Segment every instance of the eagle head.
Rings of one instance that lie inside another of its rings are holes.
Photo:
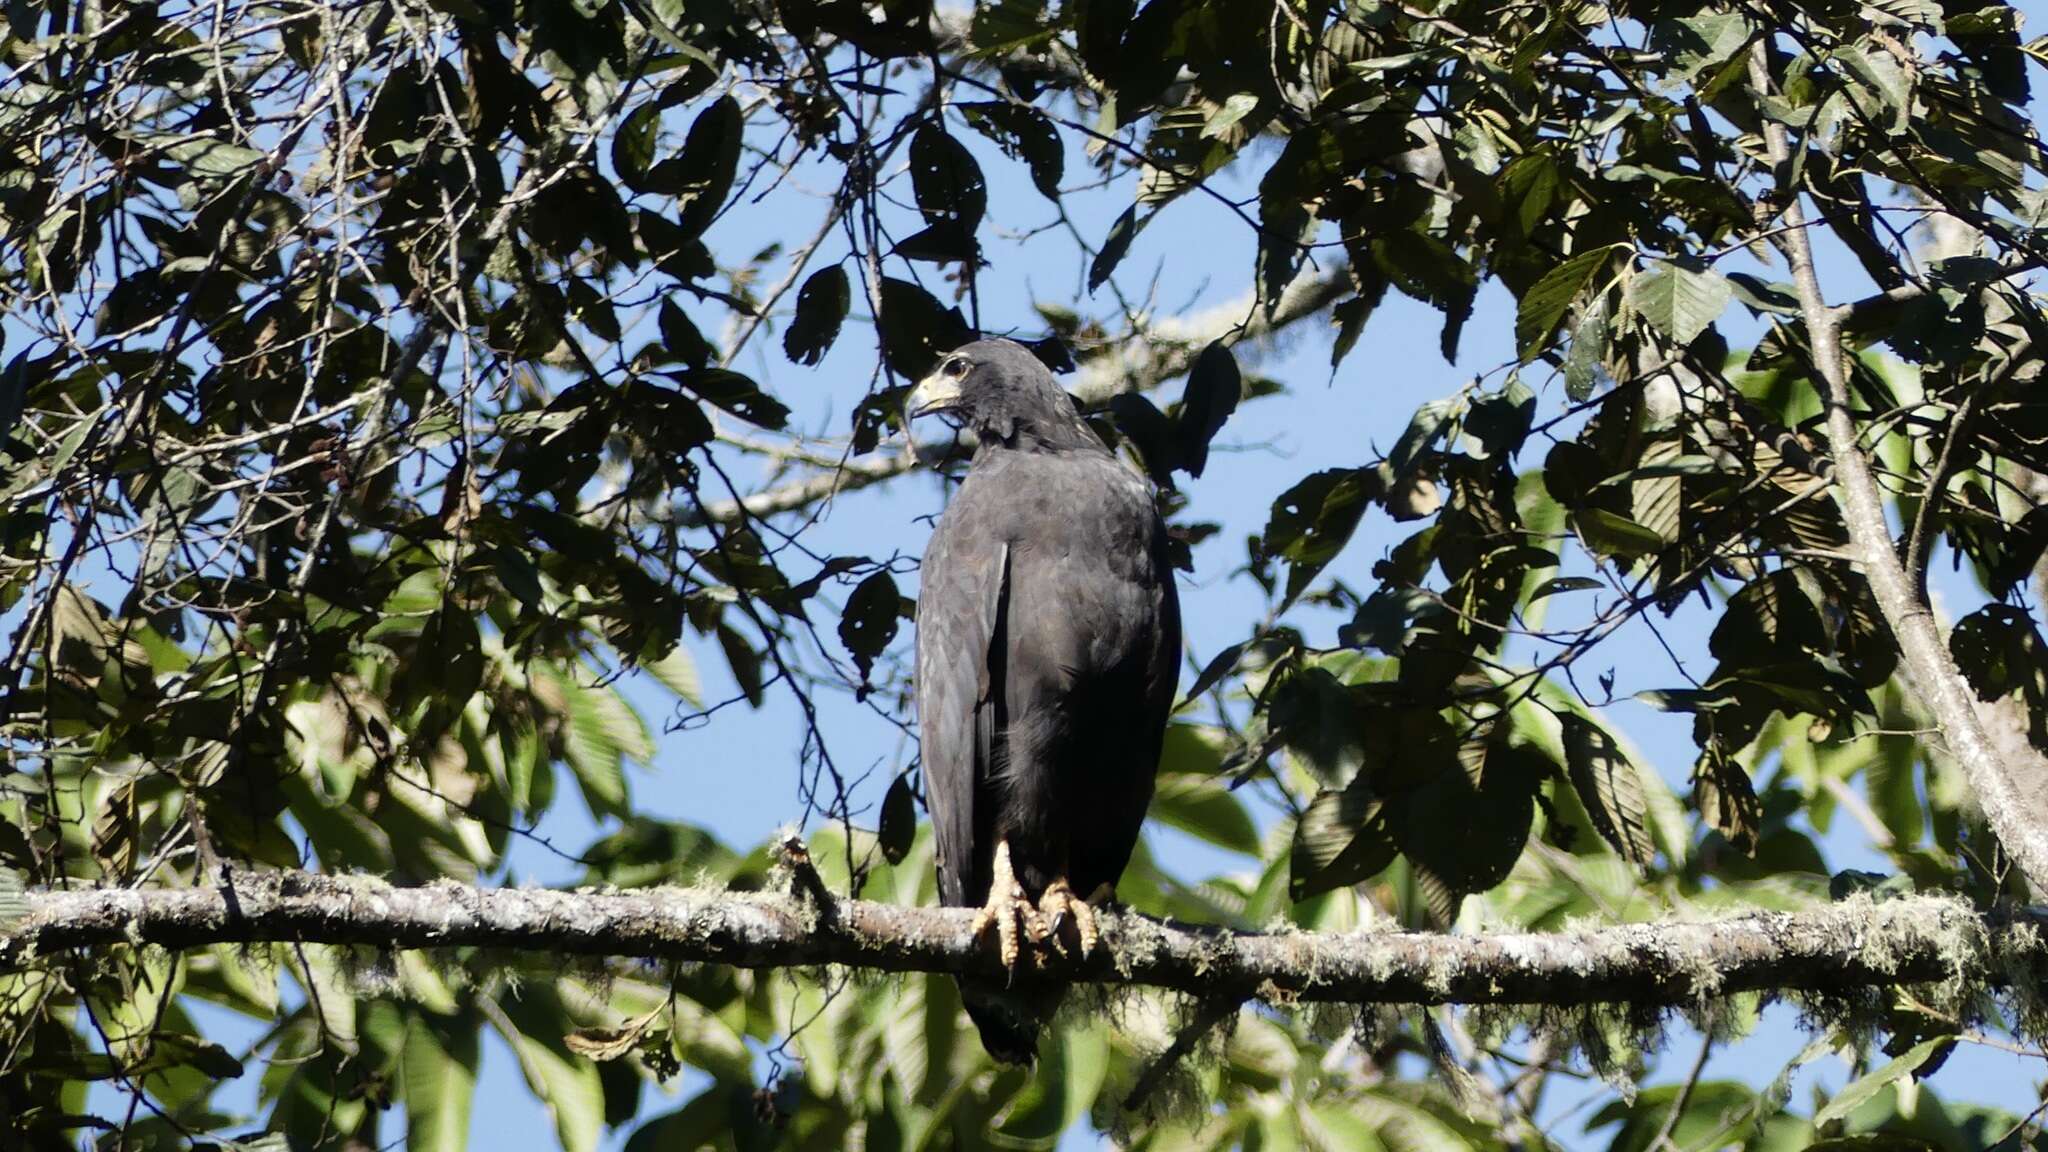
[[[931,373],[915,386],[905,401],[905,425],[923,415],[944,414],[975,434],[980,443],[1053,450],[1084,448],[1102,449],[1102,444],[1082,419],[1071,397],[1059,385],[1048,368],[1028,349],[1012,340],[994,339],[972,342],[945,355]]]

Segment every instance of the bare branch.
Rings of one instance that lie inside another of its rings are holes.
[[[1634,924],[1551,934],[1452,935],[1390,931],[1341,934],[1249,933],[1165,924],[1129,913],[1104,914],[1103,949],[1058,976],[1084,982],[1151,986],[1208,996],[1332,1002],[1687,1005],[1709,996],[1745,991],[1827,991],[1962,979],[1995,982],[2048,957],[2048,911],[1984,915],[1949,897],[1919,896],[1880,902],[1861,897],[1799,913],[1763,913],[1698,922]],[[280,872],[236,874],[225,888],[42,890],[21,896],[26,912],[0,936],[0,964],[17,965],[60,949],[127,943],[182,949],[222,943],[283,942],[404,949],[464,947],[781,968],[835,964],[873,970],[1001,977],[996,953],[973,936],[974,911],[695,889],[653,889],[631,892],[472,888],[450,883],[402,889],[371,878]]]
[[[1802,205],[1795,196],[1785,209],[1786,231],[1775,239],[1787,258],[1806,323],[1813,362],[1821,379],[1826,435],[1835,465],[1835,487],[1853,552],[1858,555],[1879,610],[1894,633],[1909,680],[1944,735],[1948,748],[1964,771],[1988,823],[2037,894],[2048,889],[2048,762],[2031,750],[2015,758],[2009,742],[2001,755],[1949,650],[1926,596],[1899,556],[1851,402],[1840,336],[1847,311],[1827,306],[1818,281]],[[1790,163],[1791,149],[1785,126],[1767,121],[1764,133],[1771,162],[1782,169]],[[1770,89],[1767,48],[1762,40],[1753,46],[1749,69],[1752,85],[1762,94]]]

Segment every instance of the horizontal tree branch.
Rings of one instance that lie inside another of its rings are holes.
[[[1862,897],[1797,913],[1759,913],[1718,920],[1623,925],[1548,934],[1455,935],[1371,930],[1342,934],[1254,933],[1168,924],[1126,912],[1103,915],[1102,946],[1085,961],[1050,961],[1059,978],[1283,1002],[1686,1005],[1714,995],[1748,991],[1844,992],[1876,986],[1961,980],[1978,987],[2034,971],[2048,955],[2048,913],[2032,910],[1986,916],[1949,897],[1914,896],[1879,902]],[[403,889],[372,878],[273,872],[235,874],[225,888],[52,890],[13,895],[11,925],[0,932],[0,965],[17,965],[58,950],[128,943],[184,949],[224,943],[293,942],[394,949],[477,948],[780,968],[837,965],[881,971],[1001,976],[994,947],[972,935],[973,911],[825,898],[813,874],[791,894],[659,889],[625,892],[470,888],[450,883]]]

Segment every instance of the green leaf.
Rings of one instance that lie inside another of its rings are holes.
[[[1175,427],[1178,440],[1177,465],[1192,476],[1200,477],[1205,467],[1211,441],[1237,407],[1242,394],[1242,377],[1233,353],[1221,340],[1210,342],[1198,355],[1188,378]]]
[[[957,307],[948,308],[914,282],[885,277],[880,290],[882,310],[879,325],[883,355],[890,368],[900,376],[915,381],[930,373],[942,355],[972,340],[972,333]]]
[[[886,793],[880,811],[877,836],[878,844],[885,858],[892,864],[901,863],[907,856],[916,832],[916,820],[914,803],[908,774],[896,776]]]
[[[1491,744],[1481,739],[1441,740],[1402,752],[1420,759],[1420,784],[1389,796],[1386,820],[1396,844],[1418,873],[1443,886],[1452,896],[1482,892],[1505,880],[1525,848],[1535,813],[1535,798],[1540,783],[1553,769],[1534,748],[1512,744]],[[1445,919],[1456,913],[1454,900]]]
[[[1585,1123],[1588,1133],[1621,1121],[1621,1125],[1606,1152],[1657,1152],[1657,1139],[1682,1091],[1687,1094],[1686,1106],[1669,1132],[1670,1145],[1682,1149],[1718,1148],[1744,1144],[1737,1129],[1748,1127],[1756,1110],[1756,1092],[1746,1085],[1729,1081],[1704,1081],[1690,1087],[1668,1084],[1645,1088],[1635,1094],[1633,1100],[1615,1099],[1600,1109]]]
[[[1382,492],[1377,472],[1370,469],[1331,469],[1309,475],[1274,501],[1260,545],[1262,555],[1289,561],[1286,601],[1290,604],[1349,541],[1371,501]]]
[[[698,707],[702,705],[701,682],[694,658],[683,644],[677,643],[658,659],[651,661],[642,661],[639,666],[670,692],[692,707]]]
[[[1522,295],[1517,311],[1516,330],[1519,357],[1525,364],[1540,354],[1572,306],[1611,259],[1614,247],[1602,247],[1573,256],[1549,270]]]
[[[408,1014],[401,1060],[407,1127],[407,1148],[435,1152],[464,1152],[469,1146],[469,1126],[479,1056],[476,1028],[457,1021],[449,1025],[416,1010]]]
[[[1885,1088],[1914,1073],[1940,1050],[1955,1043],[1954,1036],[1941,1036],[1922,1041],[1882,1067],[1846,1085],[1815,1113],[1813,1121],[1816,1127],[1845,1119]]]
[[[1289,895],[1296,902],[1368,879],[1384,870],[1399,854],[1388,828],[1382,799],[1374,794],[1365,773],[1361,773],[1342,789],[1322,789],[1304,812],[1296,827],[1289,863]]]
[[[643,763],[652,757],[652,747],[641,719],[608,687],[579,685],[572,676],[551,674],[550,678],[563,694],[567,721],[563,753],[579,783],[587,802],[595,815],[625,815],[627,811],[627,788],[623,764],[628,758]]]
[[[1656,851],[1647,822],[1644,787],[1640,772],[1615,737],[1599,725],[1576,714],[1561,715],[1570,780],[1597,831],[1628,862],[1643,869],[1652,865]]]
[[[1149,812],[1151,817],[1218,847],[1252,857],[1258,856],[1260,844],[1256,827],[1244,806],[1224,784],[1215,778],[1177,773],[1161,776]]]
[[[654,164],[660,129],[660,106],[650,101],[641,105],[623,120],[615,131],[611,148],[612,165],[623,183],[636,192],[656,191],[646,182],[649,171]]]
[[[956,104],[970,126],[997,145],[1010,159],[1022,159],[1027,163],[1034,186],[1049,200],[1058,201],[1064,169],[1064,151],[1057,130],[1050,119],[1035,109],[1025,105],[998,102]]]
[[[1630,298],[1636,310],[1657,329],[1680,345],[1689,345],[1721,315],[1732,299],[1732,290],[1727,279],[1711,269],[1666,261],[1659,263],[1649,272],[1634,279],[1630,287]]]
[[[995,58],[1042,45],[1058,35],[1058,25],[1046,18],[1042,0],[994,0],[974,6],[970,37],[974,55],[983,58]]]
[[[501,1011],[489,1018],[515,1055],[530,1091],[545,1104],[554,1121],[556,1137],[563,1152],[596,1152],[604,1124],[604,1089],[596,1065],[569,1053],[562,1039],[575,1025],[546,985],[537,992],[528,992],[515,999],[500,999]]]
[[[638,1127],[624,1145],[624,1152],[671,1152],[717,1146],[719,1137],[729,1135],[727,1087],[723,1081],[715,1081],[681,1108],[646,1121]]]
[[[785,426],[790,413],[788,407],[761,390],[753,380],[740,373],[725,368],[707,367],[667,375],[699,397],[759,427],[777,431]]]
[[[721,621],[716,635],[736,683],[750,707],[760,708],[764,699],[764,683],[761,656],[738,630]]]
[[[1714,739],[1705,747],[1694,771],[1695,799],[1702,816],[1709,826],[1720,832],[1736,850],[1748,855],[1755,854],[1763,817],[1762,806],[1747,772]]]
[[[1954,660],[1981,700],[1992,701],[2023,689],[2033,696],[2041,696],[2048,687],[2048,645],[2044,645],[2030,614],[2008,604],[1989,604],[1957,621],[1948,642]]]
[[[1859,83],[1859,90],[1874,98],[1857,101],[1866,114],[1885,121],[1889,130],[1894,133],[1904,132],[1911,124],[1913,103],[1912,78],[1889,52],[1851,45],[1840,48],[1834,55],[1845,64]]]
[[[1801,1152],[1940,1152],[1941,1146],[1921,1137],[1891,1132],[1867,1132],[1814,1141],[1803,1148]]]
[[[1088,289],[1091,293],[1107,280],[1127,253],[1131,243],[1142,224],[1136,216],[1136,206],[1125,209],[1112,226],[1099,251],[1091,263],[1087,283]]]
[[[1556,577],[1545,582],[1532,592],[1530,598],[1532,602],[1565,592],[1596,589],[1605,587],[1602,581],[1588,577]]]
[[[1747,44],[1750,35],[1748,20],[1741,13],[1705,13],[1689,17],[1659,20],[1652,29],[1652,44],[1670,58],[1670,78],[1681,83],[1693,83],[1703,74],[1717,71]]]
[[[909,157],[913,188],[920,211],[929,225],[951,224],[970,240],[986,212],[987,194],[984,177],[970,152],[936,123],[928,122],[913,135]]]
[[[673,358],[693,368],[704,368],[717,356],[717,352],[703,336],[697,327],[673,300],[663,297],[658,312],[658,324],[666,351]]]
[[[798,364],[817,365],[833,344],[850,309],[852,287],[843,265],[833,265],[813,273],[799,290],[794,316],[784,336],[784,350],[788,359]]]
[[[410,690],[420,699],[440,699],[456,710],[461,709],[481,685],[484,664],[479,631],[475,619],[450,601],[431,616],[420,633],[415,658],[405,666]]]
[[[1332,320],[1339,329],[1332,345],[1330,365],[1333,374],[1355,346],[1372,314],[1383,297],[1386,286],[1385,279],[1375,275],[1370,277],[1357,295],[1334,306],[1332,310]]]
[[[1630,559],[1659,552],[1666,546],[1666,541],[1657,531],[1630,518],[1599,508],[1583,508],[1571,513],[1571,522],[1581,541],[1589,550],[1601,556],[1616,559]]]
[[[210,178],[229,178],[242,174],[267,158],[263,151],[209,138],[191,138],[165,146],[165,153],[175,162],[183,166],[195,176]]]
[[[863,684],[860,694],[865,695],[867,681],[876,659],[897,634],[901,597],[891,574],[886,569],[875,572],[863,579],[849,598],[840,619],[839,636],[858,668]]]
[[[17,869],[0,867],[0,931],[8,930],[19,924],[28,916],[30,908],[23,876]]]
[[[721,96],[698,115],[691,126],[680,154],[655,166],[649,173],[649,180],[674,189],[685,199],[678,223],[685,237],[699,237],[719,212],[736,179],[744,129],[744,115],[737,101],[730,95]]]

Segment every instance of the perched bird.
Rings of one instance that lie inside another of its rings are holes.
[[[1022,941],[1066,951],[1068,935],[1084,957],[1097,942],[1092,901],[1109,895],[1132,854],[1151,797],[1167,717],[1177,688],[1181,624],[1166,535],[1149,482],[1118,459],[1087,426],[1048,370],[1029,350],[1009,340],[984,340],[948,353],[907,399],[906,420],[942,413],[977,436],[972,463],[940,519],[923,558],[916,630],[916,681],[926,801],[934,823],[942,901],[980,909],[977,932],[994,931],[1010,984],[962,983],[963,1000],[992,1057],[1028,1064],[1059,995],[1058,984],[1019,973]]]

